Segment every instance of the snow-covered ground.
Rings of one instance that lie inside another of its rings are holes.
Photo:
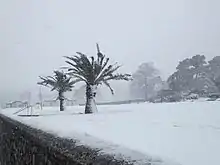
[[[90,135],[96,138],[116,144],[130,149],[135,150],[147,155],[158,156],[163,159],[172,160],[183,165],[220,165],[220,102],[196,101],[198,102],[169,103],[157,104],[149,103],[103,106],[98,106],[99,114],[83,115],[77,112],[83,112],[84,107],[75,106],[73,107],[67,107],[66,112],[59,112],[58,108],[44,108],[43,111],[35,109],[33,113],[41,115],[38,117],[19,117],[16,115],[11,115],[18,109],[9,109],[1,110],[1,113],[5,114],[13,118],[32,126],[58,135],[62,137],[75,138],[78,136],[83,143],[89,143],[85,137],[80,135]],[[27,112],[21,112],[24,114]]]

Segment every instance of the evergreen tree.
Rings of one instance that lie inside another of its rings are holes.
[[[183,61],[179,62],[178,67],[177,65],[176,70],[168,79],[169,87],[173,90],[179,92],[185,93],[189,93],[193,91],[196,91],[202,95],[207,94],[213,91],[214,89],[214,85],[212,81],[210,81],[209,75],[207,67],[207,63],[204,55],[196,55],[191,58],[184,59]]]

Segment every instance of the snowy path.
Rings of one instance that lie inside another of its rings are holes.
[[[149,104],[145,103],[141,104],[117,105],[113,106],[98,106],[100,113],[89,115],[76,115],[73,113],[83,111],[83,107],[68,107],[65,112],[58,112],[58,109],[50,108],[45,109],[41,112],[35,111],[35,114],[40,114],[40,117],[25,118],[14,116],[12,117],[17,119],[33,126],[59,135],[63,137],[75,137],[74,133],[89,135],[135,150],[136,150],[148,155],[158,156],[167,159],[173,160],[183,165],[205,165],[209,164],[214,165],[220,165],[220,102],[195,102],[193,103],[159,104]],[[2,113],[10,115],[16,110],[14,108],[10,110],[4,110]]]

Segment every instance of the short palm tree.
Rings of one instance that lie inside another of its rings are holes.
[[[75,80],[75,82],[79,82],[81,81],[85,82],[86,86],[86,100],[85,113],[92,113],[97,112],[97,110],[95,102],[96,90],[98,86],[103,84],[107,86],[110,90],[112,94],[114,94],[113,90],[110,85],[109,81],[112,80],[123,80],[127,81],[131,80],[131,75],[129,74],[123,74],[115,73],[120,67],[117,63],[112,65],[109,64],[109,58],[106,58],[100,51],[98,43],[97,45],[97,56],[95,59],[94,57],[88,58],[85,54],[78,52],[77,51],[77,55],[69,57],[70,56],[66,56],[64,57],[68,60],[66,62],[69,66],[67,67],[69,75],[71,75]]]
[[[57,99],[59,99],[60,103],[60,111],[64,111],[64,99],[65,101],[64,93],[68,91],[71,91],[75,82],[71,80],[71,78],[67,76],[64,72],[58,71],[54,71],[54,77],[50,76],[45,77],[41,77],[39,78],[43,81],[37,83],[40,85],[46,86],[51,88],[51,91],[55,91],[54,90],[58,91],[58,95]]]

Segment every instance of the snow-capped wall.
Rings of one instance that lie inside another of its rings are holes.
[[[138,161],[133,160],[127,161],[129,160],[115,158],[114,156],[105,154],[100,154],[100,149],[92,149],[88,147],[82,145],[80,146],[76,145],[77,141],[59,138],[52,135],[30,127],[23,124],[17,121],[11,119],[5,116],[0,114],[0,164],[5,165],[22,165],[26,164],[37,165],[84,165],[88,164],[101,165],[111,164],[112,165],[119,165],[140,164]],[[154,165],[158,164],[165,165],[159,160],[156,162],[151,162]],[[142,162],[141,164],[147,164],[150,162]]]

